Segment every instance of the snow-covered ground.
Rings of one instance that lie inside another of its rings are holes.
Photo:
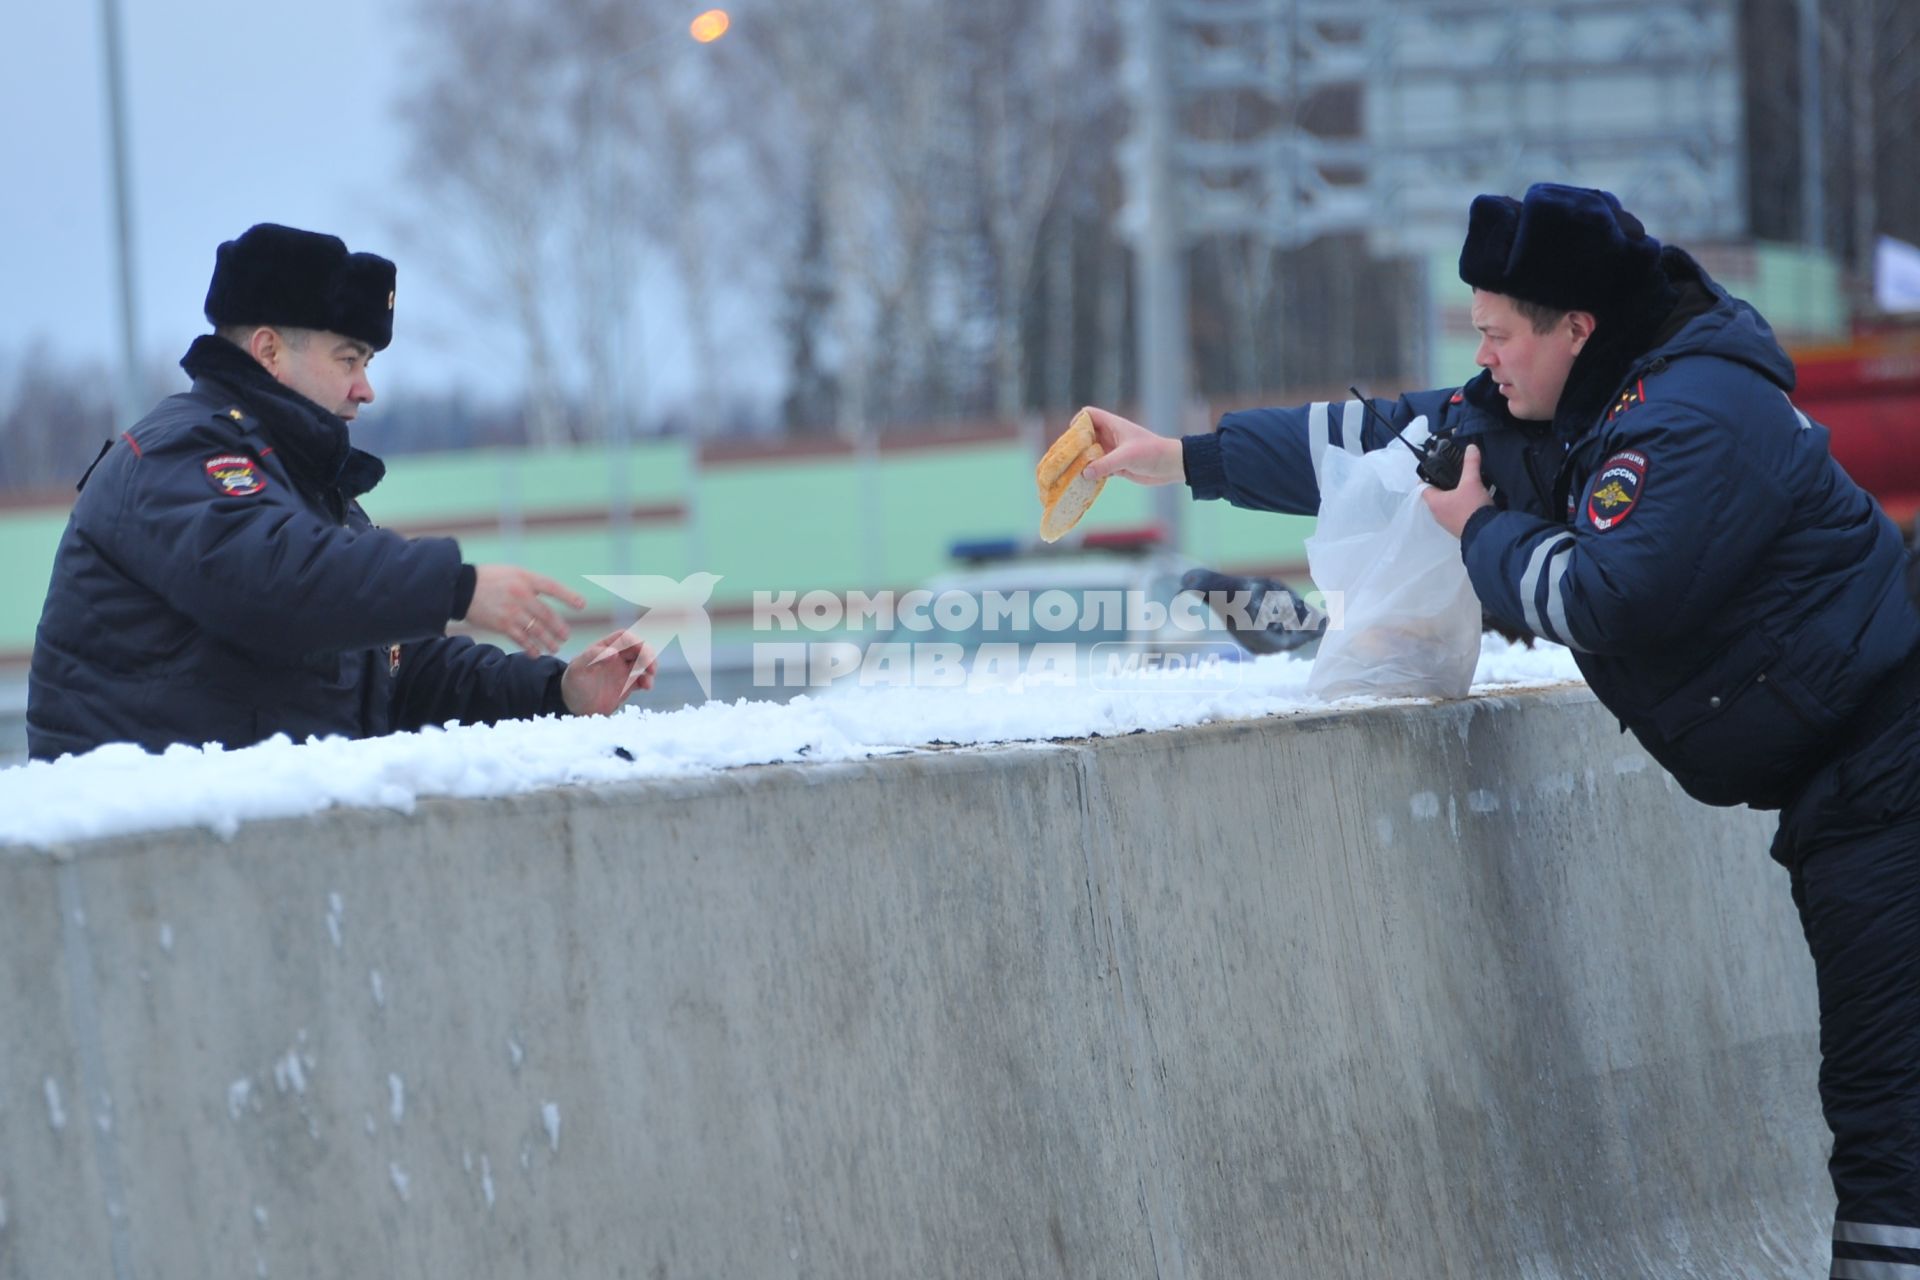
[[[241,750],[176,747],[156,757],[131,746],[109,746],[80,757],[0,769],[0,844],[42,845],[196,825],[229,836],[245,821],[306,815],[339,805],[410,810],[419,798],[499,796],[561,785],[584,785],[697,774],[755,763],[856,760],[938,744],[966,745],[1085,737],[1326,709],[1306,691],[1310,661],[1280,655],[1233,666],[1229,674],[1171,673],[1131,680],[1124,689],[1075,686],[1015,689],[853,688],[787,702],[710,703],[668,712],[646,711],[644,693],[617,716],[454,727],[359,741],[323,739],[295,745],[283,737]],[[1547,644],[1531,650],[1488,636],[1476,674],[1475,692],[1503,691],[1580,679],[1568,650]],[[1354,699],[1334,705],[1357,706],[1380,700]]]

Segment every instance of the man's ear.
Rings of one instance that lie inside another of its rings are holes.
[[[1572,341],[1572,349],[1576,357],[1591,338],[1597,326],[1596,318],[1592,313],[1575,310],[1567,314]]]
[[[271,327],[262,326],[254,328],[245,347],[255,360],[270,372],[276,371],[277,363],[285,348],[284,339]]]

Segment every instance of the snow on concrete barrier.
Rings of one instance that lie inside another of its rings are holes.
[[[1816,1273],[1829,1227],[1811,976],[1763,816],[1696,807],[1580,689],[1070,741],[422,804],[414,815],[355,810],[243,826],[231,841],[192,831],[0,854],[0,1278],[164,1275],[1422,1277],[1739,1277]]]

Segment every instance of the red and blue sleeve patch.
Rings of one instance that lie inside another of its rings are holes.
[[[255,458],[242,454],[223,454],[207,459],[203,465],[205,473],[216,494],[224,496],[249,496],[261,492],[265,486],[265,479]]]
[[[1587,503],[1587,515],[1596,530],[1604,532],[1623,522],[1634,508],[1643,493],[1648,462],[1643,454],[1632,451],[1621,451],[1610,456],[1603,465],[1589,492]]]

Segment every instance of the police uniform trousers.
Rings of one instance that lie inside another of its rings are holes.
[[[1819,1085],[1824,1114],[1834,1138],[1829,1168],[1837,1198],[1831,1276],[1845,1280],[1920,1280],[1920,714],[1909,711],[1891,728],[1816,772],[1801,795],[1784,811],[1775,853],[1789,867],[1793,898],[1814,963],[1818,990],[1821,1060]]]

